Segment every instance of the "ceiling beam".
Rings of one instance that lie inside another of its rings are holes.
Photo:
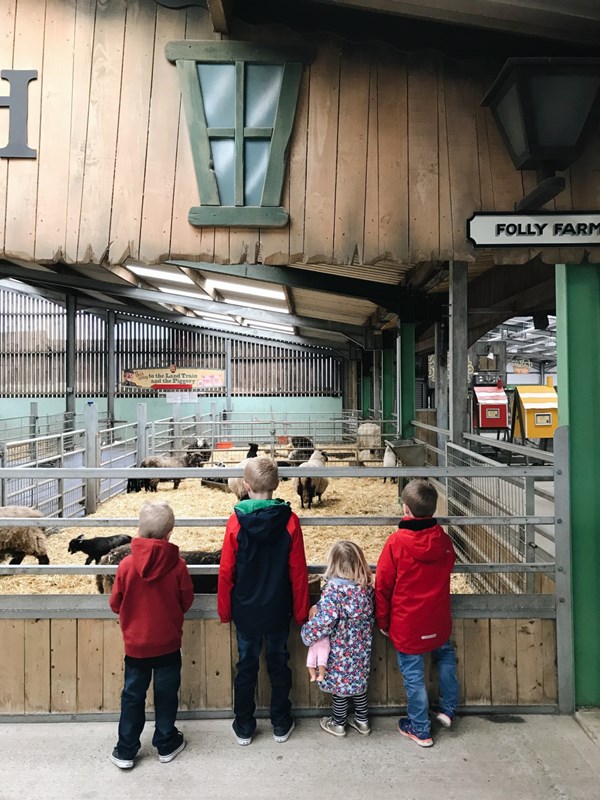
[[[232,0],[208,0],[208,8],[212,22],[214,31],[218,33],[225,34],[229,34],[229,22],[231,18],[232,8]]]
[[[163,303],[177,306],[183,302],[187,308],[211,314],[242,315],[247,319],[262,322],[322,330],[351,337],[353,342],[364,337],[364,328],[360,326],[303,316],[291,315],[200,299],[185,297],[156,290],[140,289],[82,277],[20,267],[3,260],[0,264],[0,275],[16,278],[38,285],[62,286],[66,289],[76,289],[84,293],[88,291],[99,291],[113,296],[141,302]]]

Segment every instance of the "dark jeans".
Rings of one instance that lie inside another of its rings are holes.
[[[181,653],[177,652],[168,656],[155,659],[135,659],[125,658],[124,684],[121,701],[121,715],[119,720],[117,749],[119,756],[124,759],[134,758],[140,748],[140,738],[145,722],[145,705],[146,695],[152,676],[154,680],[155,728],[152,743],[157,749],[160,755],[168,755],[173,749],[179,733],[175,725],[178,706],[178,692],[180,684],[181,662]]]
[[[238,735],[252,736],[256,727],[254,713],[256,708],[255,699],[260,655],[263,639],[266,644],[266,663],[271,685],[271,698],[270,715],[273,728],[277,731],[286,732],[292,723],[291,704],[289,697],[292,681],[291,671],[288,666],[289,654],[287,648],[289,629],[283,632],[252,635],[248,635],[236,630],[239,657],[234,684],[234,701],[235,723]]]

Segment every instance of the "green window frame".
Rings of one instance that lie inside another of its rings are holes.
[[[288,151],[303,68],[314,59],[314,48],[305,47],[262,45],[258,43],[185,40],[167,43],[165,50],[167,59],[177,66],[201,205],[190,209],[188,219],[193,226],[282,227],[289,223],[289,213],[280,205]]]

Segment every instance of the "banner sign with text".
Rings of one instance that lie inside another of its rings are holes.
[[[467,222],[466,232],[468,241],[475,247],[585,247],[600,246],[600,212],[581,212],[565,213],[553,212],[505,213],[475,212]]]
[[[184,390],[188,391],[206,389],[225,388],[225,371],[216,369],[181,368],[175,366],[165,368],[155,368],[128,370],[123,370],[122,383],[127,386],[133,386],[141,388],[179,391]]]

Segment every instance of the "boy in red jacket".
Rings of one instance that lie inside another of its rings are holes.
[[[131,554],[120,562],[110,598],[111,609],[119,615],[125,651],[124,683],[118,732],[118,742],[111,755],[111,761],[121,769],[131,769],[140,746],[140,736],[145,723],[145,699],[150,680],[154,679],[155,731],[151,742],[157,749],[160,763],[171,762],[185,747],[184,735],[175,728],[181,667],[181,648],[184,614],[192,605],[194,594],[191,579],[185,563],[179,556],[179,548],[169,542],[174,526],[174,513],[166,502],[146,503],[140,508],[138,536],[131,542]]]
[[[376,621],[381,632],[390,638],[395,648],[406,692],[408,717],[401,718],[398,724],[399,732],[423,747],[433,746],[428,699],[424,677],[424,654],[431,652],[439,674],[439,709],[434,716],[443,727],[451,727],[458,701],[458,687],[455,651],[449,639],[452,627],[450,601],[450,577],[455,559],[452,541],[432,516],[437,506],[437,490],[428,480],[416,479],[408,483],[402,493],[405,514],[396,532],[389,537],[378,560],[376,576]]]
[[[238,503],[227,523],[221,556],[218,583],[218,613],[222,623],[235,622],[239,658],[234,683],[234,712],[233,731],[238,745],[250,745],[256,728],[255,709],[255,695],[262,642],[266,640],[266,663],[271,685],[271,702],[270,713],[274,739],[280,743],[286,742],[295,727],[289,696],[292,680],[287,647],[291,617],[301,626],[308,617],[309,602],[307,568],[301,527],[297,516],[285,501],[271,498],[279,483],[277,463],[269,458],[251,458],[244,469],[243,480],[250,499]]]

